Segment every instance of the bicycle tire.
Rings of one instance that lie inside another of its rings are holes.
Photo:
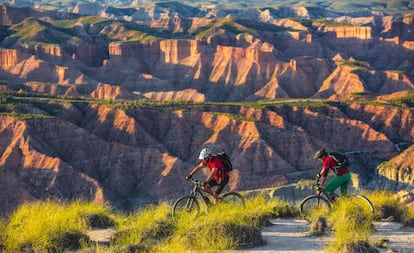
[[[353,194],[350,196],[354,198],[354,200],[353,201],[359,206],[363,208],[365,211],[365,212],[371,216],[371,218],[374,218],[375,213],[375,209],[374,206],[370,200],[365,196],[361,194]],[[358,201],[359,200],[361,201]]]
[[[172,216],[175,218],[179,218],[179,217],[184,215],[189,218],[194,218],[194,219],[199,215],[200,211],[200,206],[196,197],[188,195],[179,198],[174,204],[172,210]]]
[[[230,204],[234,206],[243,207],[245,206],[245,202],[243,196],[240,194],[236,192],[229,192],[225,194],[221,197],[221,202],[223,203]]]
[[[320,213],[321,214],[325,213],[329,210],[331,209],[331,204],[328,200],[323,197],[319,195],[311,195],[302,200],[300,204],[300,213],[303,218],[308,221],[311,221],[312,214],[316,212]]]

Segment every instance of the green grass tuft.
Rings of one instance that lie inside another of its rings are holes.
[[[111,243],[115,246],[129,246],[139,244],[145,244],[147,249],[153,247],[151,241],[156,242],[160,241],[172,234],[175,228],[173,221],[170,217],[170,206],[166,204],[161,204],[157,206],[150,206],[126,216],[119,216],[117,219],[117,232]]]
[[[348,243],[353,242],[357,243],[363,241],[368,242],[370,235],[372,231],[372,223],[373,219],[361,206],[355,205],[353,201],[349,198],[340,198],[335,203],[328,217],[328,223],[331,224],[335,232],[335,241],[330,244],[327,251],[337,252],[342,247]]]
[[[10,219],[4,231],[6,235],[4,243],[8,251],[15,252],[25,245],[30,245],[30,247],[36,251],[40,251],[48,249],[55,249],[61,247],[60,243],[67,238],[75,238],[84,239],[84,234],[88,228],[88,222],[87,218],[92,214],[97,214],[110,216],[110,210],[106,206],[80,201],[74,201],[70,203],[64,203],[48,200],[43,202],[26,203],[19,207],[10,217]]]
[[[407,215],[408,211],[407,207],[402,204],[396,197],[396,195],[390,192],[383,190],[380,190],[371,192],[367,193],[363,193],[370,199],[374,206],[376,210],[376,218],[381,219],[386,219],[398,222],[402,222]]]

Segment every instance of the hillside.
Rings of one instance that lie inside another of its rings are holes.
[[[307,178],[312,179],[320,165],[313,157],[314,152],[321,147],[346,152],[352,160],[352,170],[356,175],[354,187],[366,188],[388,186],[395,187],[395,182],[386,180],[378,186],[378,179],[388,175],[376,173],[376,166],[398,155],[400,149],[410,145],[413,135],[413,109],[398,105],[361,102],[334,102],[327,100],[278,101],[257,103],[209,103],[130,101],[114,101],[67,99],[48,97],[33,97],[29,94],[4,94],[1,107],[4,112],[0,115],[1,137],[0,148],[2,152],[0,163],[4,175],[2,179],[2,213],[11,212],[21,201],[52,198],[75,199],[80,197],[100,203],[107,201],[122,209],[129,209],[145,203],[174,199],[187,191],[189,186],[181,183],[192,167],[196,164],[198,153],[202,147],[209,147],[217,152],[223,150],[229,152],[235,167],[230,184],[230,190],[250,190],[259,188],[283,186]],[[412,177],[407,174],[396,183],[404,183],[402,189],[410,189],[413,185]],[[412,155],[404,158],[404,166],[413,167]]]
[[[148,20],[136,15],[137,20],[123,21],[94,16],[85,16],[73,13],[3,6],[1,14],[0,53],[0,76],[3,90],[49,93],[56,95],[82,96],[108,99],[119,98],[126,99],[147,98],[163,100],[222,101],[253,101],[278,98],[316,98],[341,99],[355,93],[377,94],[387,95],[395,92],[414,89],[413,78],[414,53],[413,16],[407,14],[402,17],[387,15],[378,15],[353,17],[344,14],[332,16],[329,12],[320,12],[321,16],[309,17],[305,15],[280,18],[278,12],[256,9],[252,17],[233,14],[224,17],[207,15],[201,17],[182,9]],[[163,10],[169,10],[170,6],[162,6]]]

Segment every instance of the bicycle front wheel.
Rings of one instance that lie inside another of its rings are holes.
[[[351,194],[352,201],[354,204],[359,206],[363,208],[364,212],[370,216],[372,218],[374,218],[375,211],[374,207],[372,203],[368,198],[361,194],[353,194],[352,196]]]
[[[172,214],[174,218],[178,218],[185,215],[187,217],[191,219],[191,218],[195,218],[199,215],[200,211],[200,207],[198,202],[196,198],[188,195],[189,196],[183,196],[178,199],[177,200],[174,204],[172,210]]]
[[[312,216],[315,215],[319,215],[328,213],[328,212],[331,207],[331,206],[330,202],[326,199],[319,195],[313,195],[306,197],[300,204],[300,213],[303,218],[308,221],[311,221]]]
[[[245,203],[244,202],[244,198],[239,193],[235,192],[229,192],[225,194],[221,197],[221,202],[223,203],[230,204],[234,206],[240,207],[244,207]]]

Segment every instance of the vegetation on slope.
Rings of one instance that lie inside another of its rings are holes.
[[[414,107],[414,92],[410,91],[403,95],[395,98],[391,98],[387,101],[390,103],[394,105],[401,106],[410,107]]]
[[[222,114],[236,120],[247,121],[256,121],[256,119],[239,114],[230,113],[222,108],[231,108],[229,107],[241,108],[241,107],[262,109],[267,108],[272,109],[285,107],[310,108],[315,108],[336,107],[340,108],[347,107],[349,102],[345,101],[341,102],[321,99],[284,99],[262,100],[251,102],[206,102],[202,103],[189,101],[161,101],[145,99],[135,100],[103,100],[80,97],[72,97],[61,95],[19,93],[9,92],[0,92],[0,115],[8,115],[23,120],[38,118],[46,119],[52,117],[61,110],[67,107],[67,103],[72,103],[103,104],[109,107],[121,109],[127,111],[132,109],[143,108],[161,110],[177,111],[200,110],[205,110],[218,115]],[[362,97],[366,94],[355,94],[353,103],[370,104],[378,106],[389,106],[410,108],[414,107],[414,93],[409,92],[405,95],[397,98],[392,98],[384,100],[370,100],[358,99]],[[221,108],[224,110],[220,111],[211,108]],[[32,110],[36,108],[41,110]]]

